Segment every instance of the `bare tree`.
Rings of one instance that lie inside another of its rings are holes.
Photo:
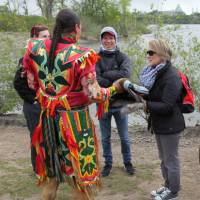
[[[28,9],[27,2],[29,0],[23,0],[23,5],[22,6],[24,10],[24,13],[27,17],[28,13]]]
[[[53,5],[55,1],[56,0],[37,0],[37,3],[40,9],[41,9],[42,15],[48,19],[51,19],[52,17],[53,9]]]
[[[28,15],[28,0],[7,0],[5,4],[9,11],[10,12],[18,14],[22,14],[22,10],[23,10],[25,15]]]
[[[19,14],[20,6],[20,1],[18,0],[7,0],[6,4],[10,12],[13,12]]]
[[[106,13],[109,9],[109,8],[113,6],[113,0],[80,0],[78,1],[73,1],[73,5],[78,12],[83,15],[92,17],[94,19],[99,23],[105,22],[105,17]]]
[[[66,0],[57,0],[57,3],[61,9],[65,7],[66,5]]]
[[[68,7],[69,5],[73,5],[74,4],[72,0],[54,0],[54,10],[53,8],[54,12],[56,12],[61,9]]]

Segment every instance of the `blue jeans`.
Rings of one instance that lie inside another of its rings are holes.
[[[121,152],[123,156],[123,162],[126,163],[131,162],[131,152],[130,143],[128,135],[128,115],[121,114],[120,112],[120,108],[110,108],[108,113],[105,113],[101,119],[99,120],[101,133],[101,139],[103,151],[103,156],[105,159],[105,164],[107,164],[112,165],[113,161],[112,157],[111,144],[111,119],[113,115],[117,126],[118,132],[121,142]]]

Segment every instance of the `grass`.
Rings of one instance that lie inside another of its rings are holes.
[[[36,184],[37,181],[32,171],[32,168],[30,164],[30,160],[22,158],[15,161],[9,162],[0,160],[0,196],[6,194],[10,194],[11,198],[14,200],[18,199],[21,200],[41,193],[41,189]],[[150,183],[154,178],[153,173],[155,166],[153,165],[139,165],[135,167],[139,170],[137,170],[135,176],[128,176],[122,168],[118,166],[117,167],[113,167],[111,175],[107,177],[102,179],[104,193],[109,196],[114,194],[121,193],[125,196],[137,191],[140,195],[142,200],[142,196],[144,196],[144,190],[140,187],[140,183],[146,182]],[[67,184],[60,184],[59,188],[58,193],[57,199],[62,200],[71,199],[71,190]]]
[[[133,193],[133,191],[138,191],[143,194],[145,192],[140,188],[139,184],[145,181],[146,182],[150,182],[154,179],[153,172],[156,166],[152,165],[139,165],[137,166],[136,167],[136,174],[133,176],[131,176],[127,175],[123,169],[119,167],[115,167],[112,171],[111,175],[103,179],[103,187],[108,189],[108,190],[110,194],[120,192],[124,193],[124,195],[128,194],[129,193]]]
[[[10,194],[10,195],[12,199],[16,199],[20,198],[20,200],[31,196],[36,193],[38,193],[38,189],[35,183],[36,183],[36,179],[32,171],[31,167],[28,163],[28,159],[27,158],[26,162],[22,162],[22,166],[21,166],[17,164],[21,161],[19,159],[17,162],[9,163],[1,160],[0,163],[0,195],[6,194]]]

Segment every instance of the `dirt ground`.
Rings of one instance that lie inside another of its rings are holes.
[[[128,176],[125,172],[123,168],[119,138],[115,131],[113,131],[112,142],[112,146],[114,161],[114,165],[110,176],[102,179],[103,187],[96,198],[96,200],[111,200],[115,199],[122,200],[146,200],[151,199],[149,193],[153,189],[159,187],[162,183],[162,179],[160,171],[159,162],[154,136],[147,132],[144,127],[130,127],[130,135],[133,158],[133,161],[136,168],[136,174],[133,176]],[[34,185],[36,180],[31,170],[29,140],[29,135],[26,127],[14,126],[5,126],[1,125],[0,128],[0,200],[39,200],[41,190]],[[200,142],[200,126],[191,128],[187,128],[181,138],[180,145],[181,173],[181,179],[182,191],[181,189],[179,200],[200,200],[200,169],[198,153]],[[70,192],[67,188],[66,184],[63,184],[58,191],[58,200],[71,199]],[[103,160],[101,157],[101,164],[103,167]]]

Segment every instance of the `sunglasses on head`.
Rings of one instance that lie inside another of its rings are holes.
[[[152,56],[157,53],[151,50],[148,50],[146,53],[147,55]]]

